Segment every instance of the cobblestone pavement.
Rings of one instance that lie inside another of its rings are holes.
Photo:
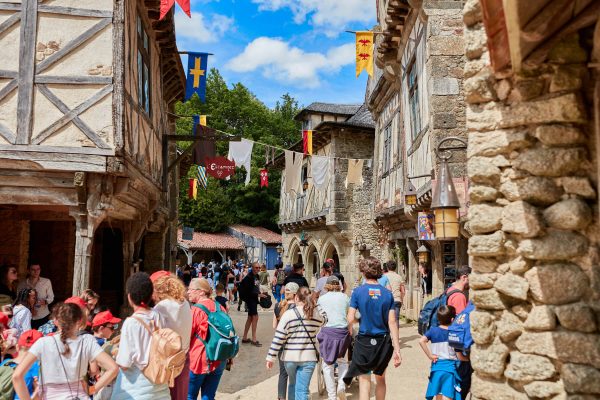
[[[260,312],[258,333],[259,341],[263,342],[263,347],[258,348],[244,344],[231,372],[226,371],[221,382],[217,396],[217,400],[253,400],[276,399],[277,391],[278,370],[276,365],[270,372],[265,367],[265,358],[272,335],[271,321],[272,313],[268,311]],[[419,336],[415,325],[403,324],[400,329],[403,363],[397,370],[391,367],[387,370],[388,399],[408,400],[423,399],[427,384],[427,379],[429,371],[429,363],[418,344]],[[231,313],[236,327],[241,337],[245,320],[245,313],[238,313],[236,309]],[[326,399],[328,396],[319,396],[317,391],[315,374],[311,383],[311,400]],[[358,400],[358,383],[353,383],[348,392],[348,399]]]

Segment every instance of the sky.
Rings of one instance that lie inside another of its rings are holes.
[[[209,68],[217,67],[229,85],[240,82],[250,89],[259,99],[272,108],[284,93],[288,93],[302,105],[308,105],[314,101],[338,103],[363,103],[367,76],[365,72],[357,79],[355,73],[354,35],[345,32],[345,30],[369,30],[376,24],[375,0],[191,0],[192,18],[188,18],[176,3],[176,31],[179,50],[215,53],[209,59]],[[183,61],[187,65],[185,55]]]

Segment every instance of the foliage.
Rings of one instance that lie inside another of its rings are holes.
[[[259,170],[265,166],[265,147],[254,144],[250,184],[244,186],[245,170],[236,167],[236,174],[231,180],[227,181],[208,178],[209,183],[206,191],[199,188],[197,200],[188,200],[188,178],[194,177],[194,167],[182,178],[179,209],[180,222],[197,230],[207,232],[220,232],[234,222],[277,230],[281,171],[269,167],[269,188],[260,188]],[[211,69],[207,79],[207,102],[203,105],[197,96],[192,97],[188,102],[176,104],[175,110],[178,115],[190,116],[194,114],[203,114],[208,116],[208,126],[224,132],[283,148],[289,147],[300,139],[300,124],[292,118],[300,111],[297,101],[288,94],[284,94],[273,109],[269,108],[241,83],[236,83],[230,88],[216,69]],[[177,134],[189,135],[193,126],[191,118],[179,118],[176,125]],[[228,151],[228,142],[218,142],[217,147],[218,154],[226,156]],[[190,146],[191,142],[179,142],[179,146],[183,148]]]

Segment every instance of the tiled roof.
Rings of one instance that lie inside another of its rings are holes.
[[[364,103],[348,120],[344,121],[326,121],[322,122],[317,126],[315,128],[317,131],[327,126],[354,127],[360,128],[375,129],[375,123],[370,112]]]
[[[361,106],[360,104],[340,104],[328,103],[314,102],[305,108],[304,110],[316,112],[328,113],[337,114],[347,115],[349,116],[355,114]]]
[[[234,225],[231,225],[230,228],[237,231],[247,235],[251,236],[260,240],[267,244],[282,243],[282,236],[279,234],[262,227],[253,227],[245,225],[238,224]]]
[[[182,240],[182,230],[178,228],[178,244],[188,249],[219,250],[243,250],[244,248],[243,242],[239,239],[232,236],[226,233],[212,233],[194,232],[192,241]]]

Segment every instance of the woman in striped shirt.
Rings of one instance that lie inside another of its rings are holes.
[[[281,317],[268,353],[266,367],[271,369],[281,349],[281,360],[285,363],[285,367],[289,377],[288,400],[309,400],[309,385],[318,359],[318,355],[316,335],[322,323],[322,319],[316,311],[316,305],[312,299],[310,289],[303,287],[296,293],[295,300],[296,308],[288,309]]]

